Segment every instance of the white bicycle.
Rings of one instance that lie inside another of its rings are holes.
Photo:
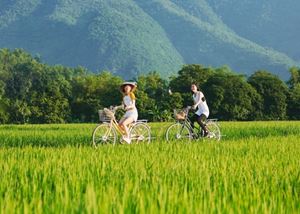
[[[111,107],[110,109],[106,108],[99,110],[99,118],[101,123],[94,129],[92,136],[92,140],[93,146],[98,147],[96,146],[107,144],[111,144],[113,145],[117,143],[119,136],[123,136],[125,133],[123,129],[119,126],[117,120],[116,122],[115,114],[118,107]],[[138,120],[129,126],[129,132],[131,140],[131,144],[144,143],[150,144],[151,140],[151,132],[150,128],[147,123],[147,120]],[[122,143],[122,138],[120,138],[120,143]]]
[[[191,123],[191,122],[188,117],[189,112],[191,108],[190,106],[189,106],[182,110],[178,110],[174,109],[174,116],[176,120],[176,122],[168,127],[165,136],[167,142],[177,141],[178,142],[191,142],[191,140],[195,139],[195,140],[204,138],[217,141],[220,141],[221,137],[221,133],[219,125],[217,119],[207,119],[205,122],[206,127],[208,131],[208,134],[205,138],[204,133],[204,132],[200,127],[198,128],[192,128]]]

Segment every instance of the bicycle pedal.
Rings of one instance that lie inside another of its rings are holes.
[[[141,141],[145,139],[146,138],[142,135],[138,136],[137,140],[138,138],[138,141]]]

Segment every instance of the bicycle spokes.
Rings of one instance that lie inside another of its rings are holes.
[[[174,140],[175,141],[190,142],[190,141],[192,137],[191,132],[187,126],[183,124],[179,123],[176,123],[172,125],[167,129],[166,136],[166,140],[169,142]]]
[[[105,144],[114,144],[116,143],[116,139],[117,137],[114,129],[111,128],[109,124],[102,124],[98,126],[97,126],[93,132],[92,141],[93,139],[93,144],[96,148],[98,145]]]
[[[131,128],[130,133],[131,139],[133,144],[134,143],[150,143],[151,137],[150,129],[147,124],[143,123],[137,123]]]

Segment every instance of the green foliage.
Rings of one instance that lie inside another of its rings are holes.
[[[197,84],[204,93],[210,109],[210,117],[216,117],[222,120],[246,120],[299,119],[299,103],[300,97],[298,75],[299,70],[294,67],[291,71],[291,78],[288,82],[289,90],[286,84],[275,76],[267,72],[258,72],[251,76],[247,82],[245,77],[235,74],[229,67],[213,68],[208,68],[201,65],[192,64],[183,66],[177,76],[173,76],[169,82],[161,77],[158,72],[151,72],[146,75],[141,75],[136,79],[138,86],[136,93],[139,118],[151,121],[169,121],[173,119],[173,109],[179,109],[193,104],[190,88],[192,82]],[[42,63],[25,52],[19,49],[12,51],[3,48],[0,52],[0,123],[54,123],[77,122],[98,122],[98,110],[113,105],[120,105],[123,98],[118,86],[125,80],[107,71],[102,72],[98,74],[94,74],[81,67],[73,69],[61,66],[50,66]],[[169,88],[173,93],[169,95]],[[119,111],[118,115],[123,114]]]
[[[72,84],[73,87],[72,92],[71,104],[72,114],[72,119],[75,121],[84,121],[82,122],[98,121],[98,110],[102,108],[107,107],[111,105],[118,105],[121,103],[122,99],[119,89],[120,84],[122,83],[122,79],[118,77],[114,76],[108,72],[104,72],[98,75],[91,74],[84,76],[79,76],[73,79]]]
[[[288,106],[288,110],[287,108],[288,114],[290,119],[295,119],[299,120],[300,118],[300,75],[300,69],[295,67],[290,70],[291,76],[290,80],[288,82],[289,87],[290,85],[288,100],[287,102]]]
[[[210,109],[210,117],[216,117],[225,120],[253,120],[261,118],[262,102],[261,96],[246,82],[245,78],[234,73],[227,67],[217,68],[219,69],[207,68],[200,65],[186,65],[178,72],[178,76],[171,79],[170,84],[171,89],[181,93],[184,100],[184,105],[192,105],[190,89],[191,84],[194,83],[203,91]]]
[[[290,90],[290,93],[288,99],[288,111],[289,119],[293,119],[300,120],[300,88],[300,84],[299,84],[294,87],[294,88]]]
[[[261,103],[262,101],[261,97],[251,85],[247,83],[244,77],[231,73],[226,73],[219,70],[214,76],[210,77],[203,87],[208,104],[211,110],[211,117],[219,118],[222,120],[252,120],[259,119],[260,114],[262,107]]]
[[[191,101],[191,99],[190,88],[192,83],[196,84],[200,89],[210,76],[214,75],[214,69],[210,68],[207,68],[201,65],[192,64],[192,65],[184,65],[180,71],[178,71],[178,76],[174,77],[175,76],[171,77],[170,85],[170,89],[175,92],[178,92],[182,94],[183,102],[185,106],[189,105],[190,107],[192,99]]]
[[[70,118],[70,109],[68,100],[71,94],[71,85],[68,79],[70,77],[63,75],[69,72],[67,68],[59,67],[52,67],[39,63],[29,55],[21,50],[17,50],[11,53],[4,49],[0,54],[0,58],[6,59],[0,63],[3,70],[1,79],[2,81],[2,97],[6,104],[7,113],[10,119],[2,122],[19,123],[59,123],[64,122]]]
[[[193,64],[191,65],[187,65],[183,66],[181,70],[178,71],[178,76],[174,77],[172,77],[170,83],[170,87],[171,89],[181,93],[185,93],[188,91],[190,91],[190,87],[192,83],[198,84],[196,85],[201,88],[208,78],[214,74],[214,69],[210,68],[207,68],[201,65]]]
[[[180,56],[172,45],[159,25],[151,19],[135,4],[131,1],[126,0],[121,2],[116,3],[114,1],[108,4],[104,3],[98,10],[99,15],[93,21],[89,27],[91,36],[99,45],[99,57],[111,71],[116,72],[125,78],[132,77],[137,77],[145,71],[156,70],[163,71],[161,74],[165,77],[179,68],[180,64],[183,62]]]
[[[235,70],[245,72],[249,74],[254,70],[264,68],[275,71],[280,77],[288,79],[287,67],[300,65],[295,59],[299,58],[299,46],[295,35],[299,34],[299,29],[294,27],[299,22],[297,18],[300,4],[295,1],[284,2],[276,0],[276,4],[271,4],[266,0],[262,2],[254,1],[241,1],[233,0],[220,2],[213,0],[179,0],[167,1],[159,0],[155,1],[133,0],[62,0],[52,1],[30,0],[18,0],[12,1],[2,0],[0,7],[0,47],[23,48],[51,64],[60,64],[73,67],[82,65],[93,71],[108,70],[127,79],[155,70],[159,71],[162,77],[172,76],[184,63],[203,63],[207,65],[217,66],[228,64]],[[268,35],[277,35],[272,38]]]
[[[79,65],[83,65],[94,71],[107,69],[125,78],[131,78],[156,69],[160,71],[163,76],[168,76],[179,68],[183,63],[183,59],[171,42],[161,26],[132,1],[128,0],[119,1],[103,0],[105,1],[93,0],[78,1],[76,0],[60,0],[53,2],[43,2],[39,0],[19,0],[14,4],[8,2],[4,2],[0,10],[0,34],[3,35],[0,40],[0,47],[22,47],[34,54],[40,54],[43,59],[52,64],[62,64],[74,67]],[[14,37],[9,36],[11,28],[15,28]],[[44,44],[45,49],[39,44]],[[3,7],[3,16],[1,11]]]
[[[287,85],[276,76],[266,71],[258,71],[249,77],[248,81],[257,91],[261,95],[263,99],[263,112],[262,119],[286,119],[287,100],[288,90]]]
[[[290,75],[291,75],[289,80],[288,83],[289,87],[291,88],[298,87],[296,86],[300,84],[300,68],[294,67],[290,69]]]
[[[148,119],[152,121],[165,121],[171,119],[171,112],[174,107],[174,103],[181,105],[180,97],[176,97],[180,99],[173,99],[169,97],[168,92],[168,85],[166,80],[162,79],[160,75],[156,72],[152,72],[147,75],[140,76],[137,80],[138,86],[137,96],[138,98],[137,102],[137,106],[139,110],[139,114],[141,118]]]
[[[5,27],[6,27],[13,22],[18,20],[19,19],[23,18],[22,17],[30,15],[33,11],[35,11],[38,6],[41,2],[41,0],[18,0],[16,1],[12,1],[15,3],[7,2],[1,3],[1,10],[2,8],[3,7],[7,7],[7,10],[3,11],[3,13],[0,13],[0,30]]]
[[[239,34],[235,33],[237,29],[232,30],[232,27],[243,25],[240,21],[242,14],[233,18],[231,14],[227,12],[226,17],[221,17],[214,11],[218,10],[218,6],[223,4],[219,2],[215,3],[210,0],[205,0],[197,1],[193,0],[183,1],[179,0],[173,1],[155,1],[150,3],[146,1],[137,0],[138,4],[153,17],[158,21],[170,36],[174,44],[180,52],[187,63],[193,63],[199,61],[200,58],[203,63],[217,65],[228,64],[236,70],[243,70],[250,74],[249,70],[256,70],[261,67],[270,68],[270,69],[283,66],[285,69],[280,68],[277,72],[282,77],[287,77],[286,68],[300,64],[284,53],[271,48],[264,47],[255,42],[258,38],[254,36],[252,40],[242,32]],[[238,8],[247,11],[247,4],[240,3]],[[222,20],[224,19],[235,22],[230,26]],[[260,3],[255,1],[254,5],[261,7]],[[235,0],[230,0],[227,4],[232,4]],[[296,2],[297,6],[294,8],[299,8],[300,5]],[[279,42],[271,43],[275,46]],[[253,11],[252,15],[257,13],[257,11]],[[294,32],[294,27],[289,30]],[[281,26],[278,26],[276,34]],[[259,44],[262,44],[266,41],[263,41]],[[286,6],[286,1],[283,6]],[[295,19],[295,24],[298,22]]]

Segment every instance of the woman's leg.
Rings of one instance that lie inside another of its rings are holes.
[[[126,118],[127,117],[122,117],[118,123],[118,124],[121,129],[121,130],[125,131],[123,125],[122,125],[124,121]]]
[[[127,126],[132,123],[134,122],[134,118],[133,117],[130,117],[126,118],[123,119],[125,120],[119,121],[123,123],[120,123],[120,125],[124,130],[127,138],[128,137],[129,139],[129,131]]]

